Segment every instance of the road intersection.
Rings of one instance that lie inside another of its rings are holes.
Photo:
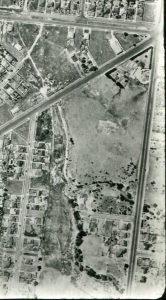
[[[98,70],[94,72],[89,74],[83,78],[77,80],[72,83],[63,89],[47,98],[47,100],[39,103],[36,105],[27,110],[11,120],[5,123],[4,125],[0,126],[0,135],[2,135],[6,133],[20,125],[34,114],[38,112],[42,112],[44,110],[48,108],[52,105],[60,101],[60,99],[77,88],[88,82],[112,69],[116,66],[122,63],[136,55],[140,52],[146,49],[151,46],[153,46],[153,36],[138,44],[140,45],[134,47],[112,59],[104,64],[98,68]]]
[[[136,46],[121,54],[107,62],[98,68],[98,70],[85,76],[85,77],[77,80],[63,89],[47,98],[48,99],[32,107],[6,123],[0,126],[0,135],[3,135],[18,127],[26,121],[32,118],[36,113],[40,113],[54,104],[58,103],[63,97],[97,77],[105,73],[120,64],[135,56],[139,53],[148,48],[153,47],[151,78],[149,90],[149,95],[147,103],[146,114],[144,125],[144,134],[138,172],[138,186],[133,229],[132,244],[128,274],[127,285],[127,294],[130,298],[132,294],[133,282],[134,280],[138,246],[142,212],[144,201],[145,186],[148,169],[148,158],[150,135],[153,115],[156,84],[157,65],[158,53],[158,44],[157,35],[161,33],[162,29],[158,25],[154,28],[152,30],[147,23],[147,27],[141,24],[137,24],[125,22],[116,22],[114,21],[109,23],[90,20],[83,21],[83,19],[76,21],[59,20],[53,16],[47,16],[46,14],[42,17],[36,14],[28,16],[27,14],[16,15],[3,13],[0,17],[1,20],[15,20],[20,22],[58,25],[69,25],[81,27],[88,27],[98,30],[118,30],[130,32],[145,33],[149,33],[151,36]]]

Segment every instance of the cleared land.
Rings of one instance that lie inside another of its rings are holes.
[[[35,39],[39,32],[39,26],[38,26],[35,24],[27,24],[19,23],[19,32],[21,36],[23,41],[27,48],[30,48],[35,40]]]
[[[140,35],[135,33],[131,34],[124,32],[125,33],[118,32],[114,32],[115,37],[117,38],[121,45],[124,50],[128,50],[130,48],[134,46],[145,39],[148,36],[144,35]]]
[[[26,141],[28,140],[29,132],[29,122],[30,121],[26,122],[20,126],[15,129],[17,130],[15,130],[17,134],[21,137]]]
[[[96,31],[92,31],[91,34],[90,38],[90,42],[89,49],[91,53],[98,65],[100,65],[111,59],[115,57],[115,54],[110,46],[108,39],[106,37],[106,33],[104,32]]]
[[[4,103],[6,104],[1,105],[0,108],[0,124],[3,124],[10,120],[12,118],[11,114],[9,110],[10,109],[8,105],[9,104]]]
[[[67,28],[59,27],[45,27],[42,36],[39,40],[34,49],[32,53],[32,56],[36,64],[38,69],[46,83],[48,83],[55,88],[59,88],[64,86],[72,82],[78,78],[78,74],[73,64],[69,60],[65,49],[67,40]]]
[[[127,171],[128,165],[131,161],[137,166],[140,153],[143,131],[143,124],[147,95],[147,88],[138,85],[134,82],[119,93],[116,85],[109,79],[103,76],[90,83],[81,90],[77,90],[67,97],[66,106],[66,117],[69,127],[70,133],[74,141],[74,145],[71,157],[72,162],[70,166],[71,172],[78,180],[85,182],[85,176],[87,173],[92,176],[95,175],[100,180],[105,172],[109,173],[108,178],[118,182],[127,182],[135,178],[135,173],[129,177]]]

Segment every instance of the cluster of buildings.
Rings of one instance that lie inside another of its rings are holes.
[[[110,217],[104,216],[106,217],[101,219],[99,215],[98,218],[91,217],[88,223],[88,228],[85,229],[91,234],[93,234],[98,235],[103,237],[104,244],[108,247],[108,256],[111,258],[118,258],[122,257],[127,259],[128,255],[128,250],[130,246],[131,239],[132,223],[118,220],[112,220],[108,218]],[[86,227],[86,222],[85,225]]]
[[[14,57],[7,51],[6,50],[1,43],[0,48],[0,79],[3,80],[6,76],[9,73],[7,72],[11,72],[13,71],[15,66],[17,62],[17,59]]]
[[[5,100],[3,101],[6,102],[11,108],[11,112],[13,115],[13,116],[19,112],[20,110],[23,98],[27,95],[30,84],[27,82],[25,80],[18,72],[15,76],[8,80],[1,93],[1,98]]]
[[[26,176],[27,165],[32,164],[32,178],[42,175],[40,174],[36,174],[33,164],[37,164],[42,165],[42,170],[48,169],[50,150],[50,144],[42,142],[34,142],[32,153],[31,161],[28,160],[28,147],[23,145],[13,145],[11,141],[11,134],[4,138],[6,139],[1,140],[0,145],[0,227],[1,231],[0,240],[1,255],[0,264],[0,278],[2,290],[7,290],[17,273],[18,279],[21,286],[26,284],[34,286],[38,283],[38,279],[42,265],[41,244],[41,240],[43,236],[43,225],[44,215],[47,208],[48,198],[48,190],[41,186],[37,187],[32,187],[28,182],[28,190],[24,187],[27,185]],[[22,191],[18,191],[18,194],[11,191],[9,193],[6,187],[6,182],[13,183],[17,181],[22,181]],[[25,213],[25,219],[21,218]],[[27,203],[25,207],[24,203]]]
[[[73,27],[69,27],[68,29],[68,33],[67,48],[68,54],[70,59],[74,64],[78,71],[81,76],[90,72],[98,69],[97,65],[89,50],[89,45],[91,30],[91,29],[83,28],[82,38],[78,47],[76,47],[75,42],[75,28]]]
[[[150,49],[145,52],[141,54],[137,57],[133,59],[131,59],[118,66],[118,68],[114,68],[111,72],[107,73],[107,76],[113,80],[120,88],[125,88],[128,84],[130,79],[131,80],[136,80],[141,83],[141,84],[146,85],[148,84],[150,79],[151,65],[151,49]]]
[[[8,165],[8,161],[10,160],[10,156],[8,152],[9,152],[8,146],[10,145],[4,145],[4,143],[1,139],[0,148],[0,205],[0,246],[1,250],[0,265],[0,282],[1,288],[5,288],[7,283],[9,279],[12,275],[13,270],[15,261],[15,253],[14,253],[18,239],[19,227],[19,218],[20,206],[22,199],[23,196],[9,193],[6,187],[7,174],[4,169],[4,165]],[[7,144],[8,144],[9,140],[8,139]]]
[[[19,282],[23,283],[36,285],[38,283],[38,279],[42,265],[41,244],[41,240],[43,236],[43,225],[44,215],[47,208],[48,198],[49,191],[44,188],[41,183],[41,186],[37,187],[30,187],[28,194],[28,202],[26,206],[26,217],[24,221],[23,251],[23,256],[21,264],[21,267],[19,275]],[[49,161],[48,158],[48,153],[50,149],[48,145],[42,142],[35,142],[33,151],[32,164],[32,172],[31,177],[34,178],[42,176],[42,171],[48,168]],[[35,157],[38,157],[38,164],[42,166],[40,173],[36,174],[38,169],[34,169],[33,162]],[[39,162],[43,157],[44,162]]]
[[[148,253],[154,253],[160,251],[161,254],[162,252],[162,247],[160,243],[164,237],[164,224],[160,223],[160,226],[158,222],[164,218],[164,214],[162,209],[158,207],[159,206],[155,203],[150,205],[145,203],[143,208],[143,212],[141,225],[140,236],[139,246],[140,250],[144,251]]]
[[[27,82],[19,72],[21,65],[18,69],[18,65],[23,56],[22,51],[22,47],[16,42],[12,44],[7,43],[5,39],[6,33],[11,31],[13,28],[13,22],[4,22],[1,25],[1,30],[0,61],[0,76],[1,82],[0,87],[1,91],[0,96],[0,104],[7,103],[11,109],[11,113],[14,115],[20,110],[20,106],[23,98],[27,95],[30,84]]]
[[[5,1],[7,0],[2,0],[0,4],[0,8],[4,8],[7,7],[13,9],[19,9],[23,8],[24,2],[26,0],[11,0]]]
[[[2,172],[3,176],[9,180],[22,180],[22,179],[24,175],[26,164],[26,158],[27,148],[24,146],[16,146],[11,143],[11,134],[6,140],[4,145],[3,148],[3,157]]]
[[[80,14],[81,8],[81,4],[82,0],[48,0],[47,3],[47,12],[51,12],[68,15],[69,14],[73,15],[77,15]]]
[[[80,212],[85,212],[88,210],[89,214],[108,214],[119,215],[123,216],[122,218],[125,216],[129,217],[132,216],[134,203],[131,193],[123,192],[124,191],[118,192],[116,188],[110,187],[112,188],[110,188],[114,196],[110,193],[108,195],[104,195],[102,191],[103,190],[98,190],[94,191],[91,189],[90,193],[78,194],[77,198],[77,202],[79,207]]]
[[[86,17],[99,17],[112,18],[121,19],[126,20],[124,19],[129,19],[133,20],[135,16],[137,4],[137,0],[128,0],[130,1],[124,0],[96,0],[98,1],[92,0],[94,1],[89,0],[85,0],[85,5],[84,9]]]
[[[49,171],[50,157],[50,150],[51,146],[50,143],[36,142],[35,142],[33,151],[32,164],[32,177],[38,177],[42,175],[42,171]]]
[[[86,17],[93,17],[112,18],[124,20],[142,21],[149,22],[154,22],[155,20],[155,11],[157,7],[157,1],[155,0],[102,0],[85,0],[84,12]]]
[[[15,59],[12,60],[12,65],[6,64],[5,68],[3,65],[3,80],[3,81],[0,86],[1,90],[0,97],[1,103],[6,103],[9,105],[11,114],[14,116],[18,113],[22,107],[24,99],[26,98],[30,90],[31,92],[36,90],[35,89],[30,82],[27,81],[21,74],[22,70],[17,68],[17,63]],[[31,102],[35,102],[37,95],[37,93],[31,97]],[[32,73],[31,76],[32,81],[34,78],[34,83],[36,80]],[[39,98],[42,98],[41,97],[40,93],[38,93]],[[11,72],[11,77],[10,74],[10,70]],[[28,71],[28,66],[27,69]]]
[[[138,257],[137,260],[137,266],[136,281],[140,282],[141,283],[146,283],[149,277],[150,281],[152,278],[152,277],[156,278],[158,274],[159,269],[158,268],[157,262],[153,258],[145,257]],[[153,279],[151,283],[152,285],[153,281]]]
[[[28,1],[26,5],[28,10],[33,11],[52,13],[56,13],[66,15],[80,15],[84,12],[85,17],[94,17],[109,18],[125,20],[141,21],[150,22],[154,22],[156,18],[156,14],[157,4],[158,0],[85,0],[85,4],[82,0],[35,0],[33,1]],[[6,0],[2,0],[0,4],[0,9],[6,9],[22,11],[24,7],[24,0],[8,0],[6,4]]]

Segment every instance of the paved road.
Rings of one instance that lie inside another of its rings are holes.
[[[77,80],[62,90],[51,96],[45,101],[42,102],[30,108],[16,117],[11,120],[0,126],[0,135],[2,135],[11,130],[17,127],[23,123],[27,120],[34,114],[38,112],[41,112],[48,108],[53,104],[54,104],[67,94],[71,92],[75,89],[95,78],[100,75],[115,67],[117,65],[129,59],[150,46],[153,42],[153,36],[145,41],[141,42],[139,45],[128,50],[128,51],[121,54],[109,61],[102,65],[98,70],[94,72],[89,74],[83,78]]]
[[[137,252],[141,223],[142,213],[144,202],[144,198],[146,183],[146,179],[148,171],[148,160],[149,150],[150,136],[152,124],[152,120],[154,105],[154,96],[156,87],[157,65],[157,47],[155,44],[152,62],[151,84],[150,86],[148,104],[147,102],[146,118],[144,128],[144,134],[142,150],[140,161],[139,171],[138,178],[139,185],[138,186],[136,204],[135,213],[135,217],[133,229],[132,246],[130,256],[129,268],[128,273],[127,290],[128,296],[132,296],[132,285],[134,278],[135,270],[136,266]]]
[[[151,83],[149,91],[149,97],[147,105],[145,125],[144,126],[144,135],[142,147],[141,156],[139,163],[138,184],[139,182],[137,193],[136,211],[133,230],[133,238],[131,251],[130,256],[130,260],[128,274],[127,287],[127,291],[128,297],[132,296],[132,291],[133,285],[136,266],[137,250],[139,239],[141,224],[141,220],[144,201],[145,190],[146,184],[146,178],[148,173],[149,161],[148,162],[149,156],[149,152],[150,136],[152,128],[152,123],[154,110],[155,100],[155,95],[157,87],[158,69],[158,59],[160,43],[160,37],[162,40],[163,34],[163,1],[161,1],[160,6],[160,13],[159,17],[160,21],[156,30],[156,33],[154,33],[155,41],[153,52],[152,64]]]
[[[86,27],[94,29],[101,31],[110,30],[117,30],[130,32],[145,33],[150,33],[153,29],[154,31],[154,27],[153,23],[146,23],[145,25],[140,22],[135,23],[135,22],[128,21],[128,22],[112,20],[99,20],[93,19],[79,18],[75,19],[67,18],[66,19],[58,17],[53,15],[47,14],[36,13],[12,14],[4,12],[1,12],[0,16],[0,20],[18,21],[25,23],[36,23],[34,24],[43,23],[49,25],[60,25],[65,26],[63,25],[69,26]]]

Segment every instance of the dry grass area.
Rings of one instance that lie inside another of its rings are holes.
[[[107,255],[107,252],[108,250],[106,246],[104,246],[101,235],[100,237],[96,235],[89,235],[85,237],[84,240],[83,244],[81,245],[81,249],[83,253],[84,260],[84,264],[89,266],[94,269],[97,273],[102,274],[107,274],[106,269],[107,271],[107,264],[108,264],[110,259]]]
[[[81,244],[81,248],[83,255],[84,259],[84,263],[85,267],[87,265],[97,272],[97,274],[112,275],[123,282],[123,283],[120,284],[124,284],[124,271],[123,267],[124,263],[124,258],[123,261],[118,260],[114,257],[115,258],[110,258],[108,255],[108,246],[106,246],[103,242],[103,237],[98,235],[94,235],[89,235],[85,237],[82,246]]]
[[[74,66],[69,60],[65,49],[67,40],[67,28],[60,27],[58,28],[54,27],[45,27],[41,37],[34,48],[33,53],[32,51],[32,56],[40,73],[44,80],[49,81],[53,88],[59,86],[57,85],[62,85],[62,87],[72,82],[78,78],[78,74]]]
[[[15,129],[15,132],[26,141],[28,140],[29,132],[29,121],[28,121],[24,123]]]
[[[107,61],[115,57],[115,54],[110,46],[109,42],[106,37],[106,33],[101,31],[92,31],[90,38],[90,44],[89,49],[92,55],[96,61],[98,65],[102,65],[103,64]]]
[[[39,30],[39,26],[35,24],[29,24],[21,23],[17,26],[19,26],[19,31],[21,36],[23,40],[23,41],[28,49],[32,46],[34,41],[35,41],[36,36],[38,35]]]
[[[36,289],[36,294],[39,299],[41,298],[50,299],[54,298],[58,299],[62,298],[63,299],[78,299],[78,298],[82,299],[89,298],[89,295],[81,288],[79,288],[71,282],[71,278],[68,276],[63,275],[58,271],[51,268],[47,268],[46,270],[41,273],[40,283],[39,284]]]
[[[6,104],[2,104],[0,107],[0,125],[1,125],[12,119],[12,116],[10,112],[10,108],[8,104],[4,103]]]
[[[21,195],[22,193],[22,188],[23,184],[22,181],[14,180],[10,181],[7,181],[6,187],[7,187],[9,193],[12,194],[17,195]]]
[[[121,45],[124,51],[127,51],[128,49],[141,42],[148,36],[146,35],[142,35],[134,34],[136,33],[131,34],[124,32],[125,33],[118,32],[114,32],[115,37],[117,38]]]
[[[27,145],[27,139],[26,139],[19,134],[15,132],[13,132],[12,135],[12,144],[15,145]]]
[[[66,117],[69,127],[70,133],[74,141],[73,150],[71,154],[71,160],[70,168],[71,174],[79,180],[85,183],[85,174],[95,175],[96,179],[103,179],[103,174],[108,173],[108,178],[116,182],[132,179],[132,173],[130,177],[124,172],[131,161],[137,165],[141,149],[141,144],[143,136],[143,128],[147,95],[147,91],[133,82],[118,94],[117,88],[111,80],[103,76],[94,80],[82,89],[74,92],[69,96],[65,106]],[[104,127],[99,128],[100,121],[103,121]],[[108,120],[110,128],[107,130]]]
[[[69,209],[63,194],[63,185],[58,185],[54,188],[50,186],[50,190],[48,204],[48,208],[46,214],[46,218],[44,226],[44,244],[43,244],[46,256],[50,256],[47,262],[48,266],[53,266],[55,262],[58,258],[57,256],[61,257],[67,253],[70,244],[71,234],[71,229],[70,214]],[[59,255],[58,254],[59,251]]]

